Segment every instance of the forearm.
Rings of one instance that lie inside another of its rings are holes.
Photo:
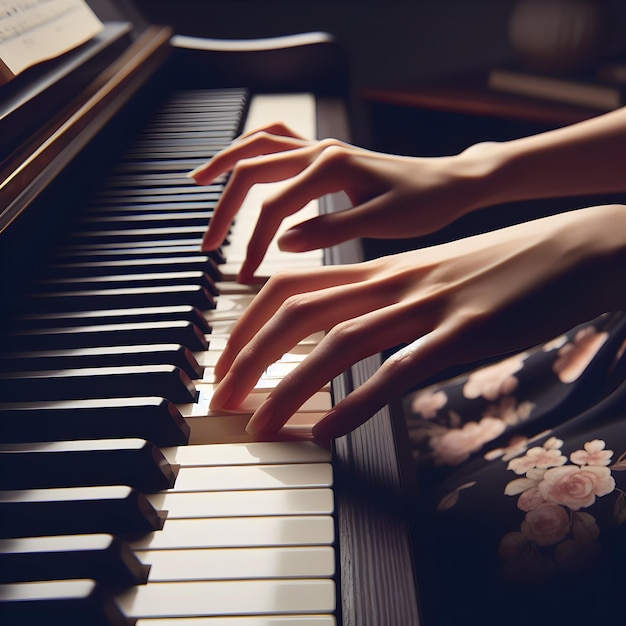
[[[513,201],[541,198],[599,194],[626,191],[626,176],[624,168],[626,161],[626,107],[607,114],[567,127],[507,142],[479,144],[459,155],[460,160],[472,164],[477,174],[474,180],[477,207]]]

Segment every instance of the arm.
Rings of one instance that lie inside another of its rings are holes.
[[[234,329],[214,372],[220,382],[212,401],[213,408],[236,408],[251,390],[265,368],[303,338],[318,330],[328,330],[323,340],[295,370],[279,384],[253,416],[247,428],[256,435],[276,432],[308,397],[355,362],[371,354],[403,343],[408,345],[385,362],[371,379],[340,402],[314,429],[313,434],[320,438],[336,437],[360,425],[386,403],[410,387],[451,366],[471,362],[534,345],[603,312],[626,308],[626,206],[609,205],[578,210],[440,245],[349,266],[331,266],[307,272],[284,273],[270,279]]]
[[[232,175],[203,240],[203,250],[218,247],[247,192],[257,182],[287,181],[278,195],[266,202],[249,247],[240,278],[245,281],[252,276],[283,218],[296,212],[311,200],[328,193],[344,190],[350,199],[354,208],[337,214],[320,216],[294,227],[282,235],[278,245],[284,250],[301,251],[330,246],[355,237],[400,238],[428,234],[479,208],[504,202],[534,198],[579,195],[626,190],[626,179],[621,170],[626,158],[626,107],[572,126],[509,142],[476,144],[458,155],[433,158],[401,157],[367,151],[334,140],[308,141],[277,124],[246,135],[191,174],[201,185],[232,169]]]

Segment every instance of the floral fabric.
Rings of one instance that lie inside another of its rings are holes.
[[[626,582],[626,313],[607,314],[547,343],[449,381],[409,394],[404,401],[407,426],[418,479],[416,498],[416,560],[426,625],[487,624],[525,625],[616,624],[626,620],[623,598]]]

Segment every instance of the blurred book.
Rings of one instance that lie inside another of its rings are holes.
[[[595,73],[579,77],[563,77],[551,75],[544,75],[521,70],[500,68],[492,69],[488,76],[488,86],[495,90],[581,106],[604,111],[613,110],[626,104],[626,63],[615,63],[602,68]]]
[[[75,48],[91,39],[103,29],[103,25],[84,0],[0,0],[0,84],[6,83],[29,67],[56,57]]]

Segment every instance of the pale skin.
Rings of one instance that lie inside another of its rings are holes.
[[[337,405],[314,427],[313,435],[324,440],[350,432],[400,393],[450,366],[469,363],[536,344],[601,313],[626,308],[626,206],[602,204],[435,246],[349,266],[330,266],[304,272],[283,272],[268,281],[233,331],[215,371],[219,383],[211,407],[236,409],[253,387],[263,370],[299,341],[318,330],[327,331],[323,340],[293,372],[285,377],[249,421],[248,431],[261,436],[278,431],[303,402],[327,382],[364,357],[400,344],[408,344],[381,366],[374,376]],[[330,192],[345,190],[354,207],[341,213],[315,218],[286,232],[278,242],[284,250],[300,251],[329,246],[354,237],[372,236],[390,238],[424,235],[435,231],[477,208],[515,200],[626,191],[626,108],[577,125],[505,143],[478,144],[458,155],[435,158],[400,157],[369,152],[332,140],[309,142],[278,124],[247,134],[191,175],[202,185],[229,170],[233,173],[203,241],[203,249],[217,248],[249,188],[255,183],[289,179],[288,185],[263,206],[239,280],[250,281],[283,217],[295,213],[310,200]]]

